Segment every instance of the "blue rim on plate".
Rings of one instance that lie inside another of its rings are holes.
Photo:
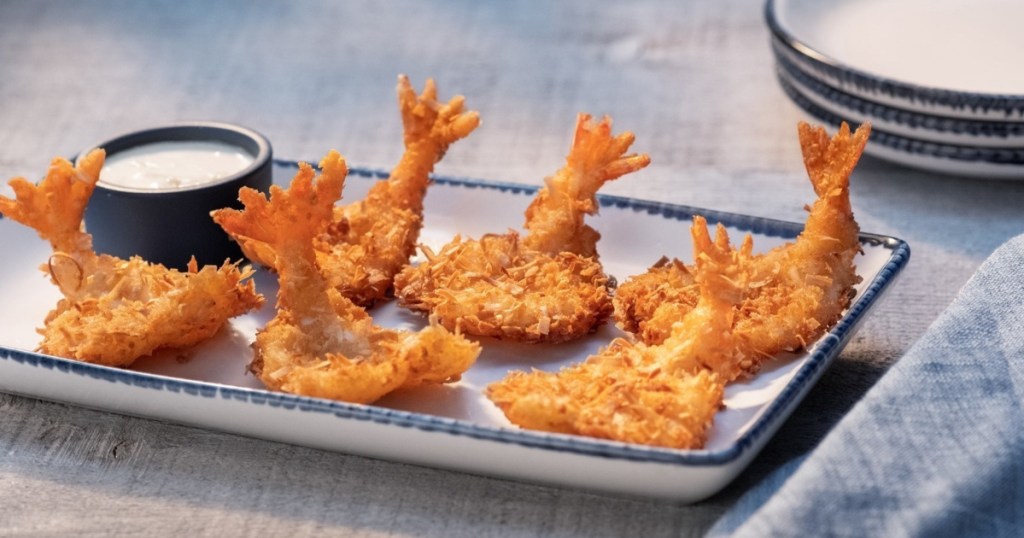
[[[1011,168],[1018,175],[1024,175],[1024,168],[1024,148],[996,148],[959,145],[932,142],[901,136],[873,128],[869,145],[876,144],[898,152],[914,155],[963,163],[981,163]],[[858,123],[848,118],[844,118],[814,103],[786,80],[783,68],[779,66],[777,74],[778,81],[786,94],[797,106],[816,119],[832,126],[838,126],[841,122]]]
[[[775,58],[786,74],[809,90],[833,103],[861,114],[904,126],[908,128],[928,130],[940,133],[962,134],[980,138],[978,142],[982,144],[990,143],[994,140],[1015,142],[1024,147],[1024,122],[994,121],[954,118],[912,111],[889,106],[860,98],[832,87],[809,74],[778,49],[787,46],[776,38],[772,38],[772,46]]]
[[[890,252],[887,263],[865,287],[863,293],[850,307],[839,323],[818,341],[807,360],[754,424],[732,444],[721,450],[678,450],[527,430],[480,425],[468,421],[360,404],[355,404],[206,382],[188,380],[97,365],[0,346],[0,360],[11,360],[31,366],[152,390],[175,392],[199,398],[218,398],[305,412],[331,414],[338,417],[498,442],[604,458],[697,466],[716,466],[735,461],[757,445],[777,424],[775,419],[799,402],[809,388],[807,382],[819,375],[849,339],[866,314],[909,261],[910,249],[907,243],[897,238],[872,234],[860,234],[861,244],[880,246]],[[803,224],[685,206],[598,194],[600,205],[660,215],[667,219],[690,220],[695,213],[738,229],[780,238],[795,238],[803,228]],[[471,189],[491,189],[514,194],[532,195],[539,189],[535,186],[446,177],[433,177],[436,183]],[[349,170],[350,175],[371,179],[387,178],[388,172],[354,167]],[[297,162],[274,159],[275,165],[296,168]]]
[[[854,92],[879,95],[905,102],[909,105],[920,103],[927,105],[944,107],[964,113],[996,114],[1010,120],[1024,118],[1024,95],[985,93],[952,90],[922,86],[872,74],[849,66],[817,50],[788,31],[782,26],[776,13],[776,0],[766,0],[764,13],[767,25],[773,36],[795,53],[803,63],[816,74],[836,83],[840,87]]]

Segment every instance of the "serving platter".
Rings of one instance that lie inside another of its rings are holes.
[[[862,233],[862,252],[856,261],[862,280],[853,303],[836,326],[801,353],[776,357],[754,378],[730,385],[704,450],[675,450],[524,430],[511,425],[483,395],[483,388],[512,370],[536,368],[551,371],[581,360],[623,333],[610,324],[581,341],[557,345],[526,345],[482,339],[483,353],[458,383],[439,387],[424,387],[393,394],[369,406],[269,392],[246,369],[255,332],[273,316],[276,277],[260,269],[255,277],[258,290],[269,298],[264,309],[236,318],[212,339],[188,350],[164,351],[139,361],[130,369],[108,368],[35,353],[39,338],[35,331],[60,296],[38,267],[50,257],[49,246],[30,230],[8,219],[0,219],[0,242],[17,255],[0,264],[0,391],[345,453],[553,485],[693,502],[706,498],[721,489],[751,461],[837,355],[910,258],[908,245],[897,238]],[[606,271],[620,281],[643,271],[665,254],[690,261],[689,221],[695,213],[726,225],[734,237],[750,232],[759,253],[796,237],[803,224],[611,196],[600,196],[601,214],[587,221],[604,235],[598,246]],[[535,187],[437,176],[427,195],[421,243],[437,249],[458,233],[470,237],[520,227]],[[424,319],[389,302],[370,311],[379,325],[416,330],[424,325]],[[346,185],[345,200],[360,199],[382,172],[353,167]],[[297,168],[295,162],[275,161],[275,182],[286,184]],[[814,197],[808,182],[807,201]]]

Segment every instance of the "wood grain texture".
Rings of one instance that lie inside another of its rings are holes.
[[[794,125],[802,116],[776,85],[760,1],[744,0],[641,1],[620,3],[519,1],[507,2],[281,2],[259,1],[64,2],[11,0],[0,3],[0,177],[38,177],[53,154],[69,154],[118,133],[183,120],[218,120],[245,124],[269,136],[279,157],[316,160],[332,147],[342,150],[353,164],[388,168],[399,156],[401,135],[393,90],[397,73],[408,73],[417,85],[435,76],[443,96],[461,92],[484,119],[478,133],[453,147],[438,173],[538,184],[562,163],[576,112],[611,114],[618,128],[636,132],[636,149],[652,154],[649,169],[608,186],[611,193],[798,221],[812,195],[800,161]],[[1024,184],[989,182],[923,173],[866,158],[853,179],[853,204],[864,231],[896,235],[911,243],[914,258],[886,300],[879,305],[841,357],[750,468],[721,494],[691,507],[523,484],[313,450],[0,394],[0,535],[174,535],[543,536],[699,535],[751,485],[780,465],[807,453],[944,308],[979,264],[997,245],[1024,229]]]

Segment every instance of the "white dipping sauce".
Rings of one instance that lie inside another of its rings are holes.
[[[241,171],[254,162],[255,158],[241,148],[227,143],[208,141],[177,141],[147,144],[115,153],[107,159],[101,172],[101,181],[109,185],[141,189],[168,189],[193,187],[213,182]]]

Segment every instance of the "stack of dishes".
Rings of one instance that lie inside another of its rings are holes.
[[[880,158],[940,173],[1004,179],[1024,179],[1024,33],[1019,27],[1024,18],[1024,1],[1008,0],[767,0],[766,13],[780,85],[790,98],[814,120],[837,126],[841,120],[854,124],[870,121],[874,130],[866,152]]]

